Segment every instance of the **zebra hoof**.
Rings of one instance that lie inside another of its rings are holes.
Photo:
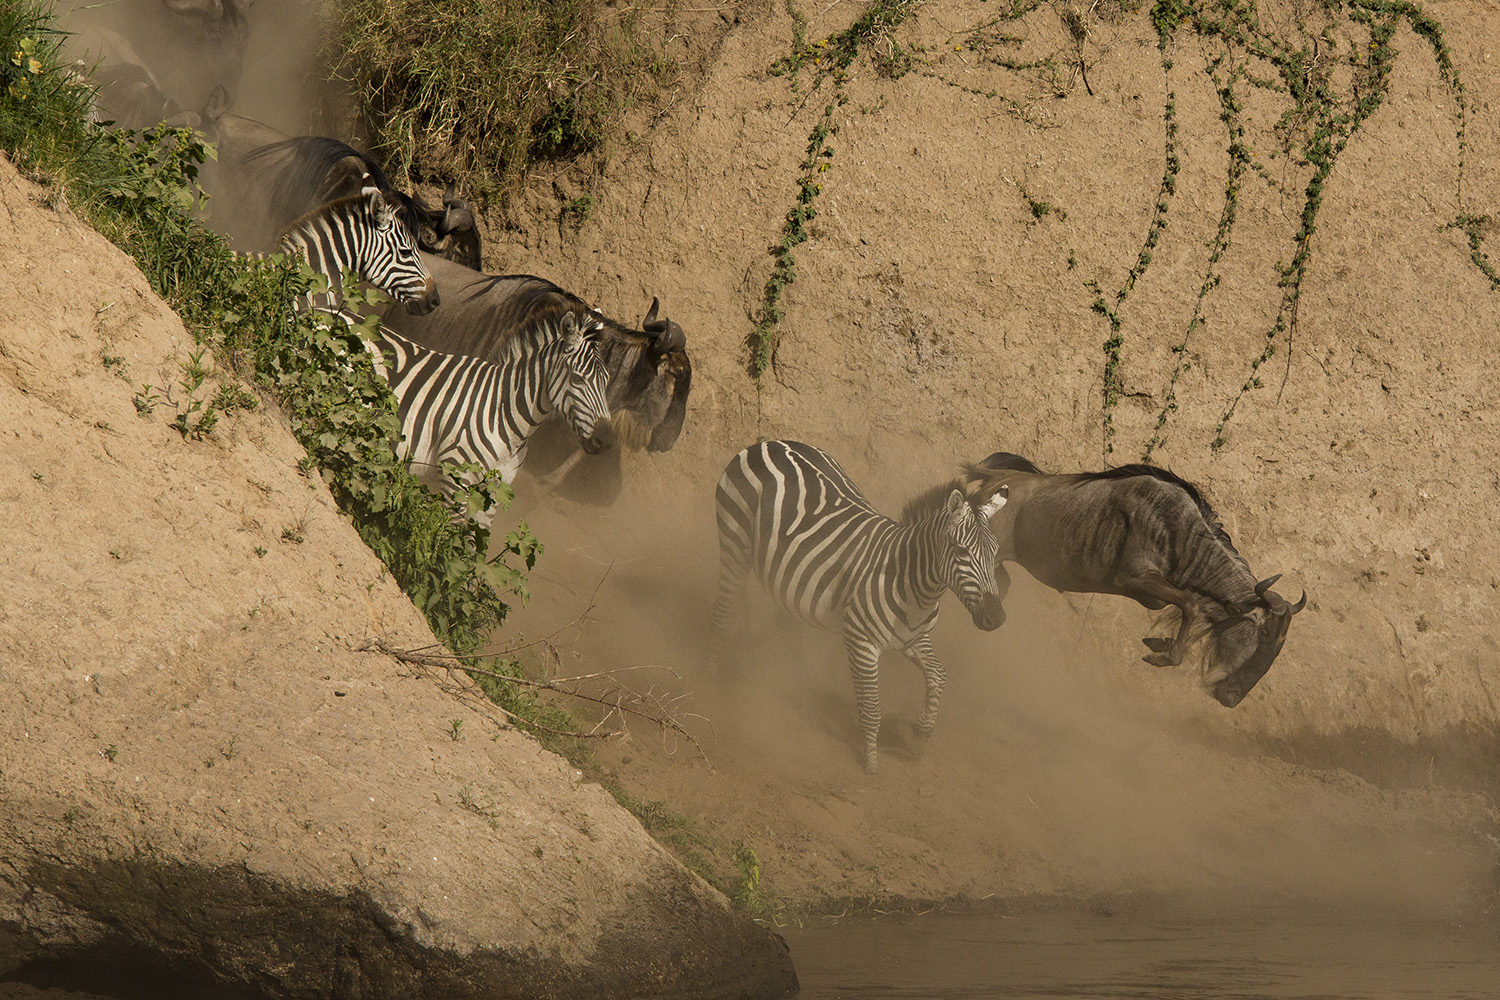
[[[1141,640],[1147,648],[1156,653],[1166,653],[1171,645],[1170,641],[1164,638],[1154,637],[1146,637]]]

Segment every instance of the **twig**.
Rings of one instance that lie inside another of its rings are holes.
[[[572,619],[558,627],[543,637],[518,645],[488,652],[481,655],[490,656],[507,656],[539,644],[550,644],[549,640],[563,631],[588,620],[588,615],[596,608],[598,594],[613,567],[611,560],[591,594],[588,604],[585,609]]]
[[[708,764],[708,757],[697,740],[675,717],[669,704],[654,692],[638,693],[613,680],[613,674],[649,668],[654,665],[639,665],[547,681],[514,676],[472,661],[480,657],[454,654],[425,654],[393,647],[380,638],[371,638],[353,649],[358,652],[379,652],[411,665],[461,672],[471,677],[483,676],[537,690],[550,690],[570,697],[604,706],[614,715],[639,717],[665,731],[674,732],[691,744],[703,760]],[[602,722],[589,732],[553,729],[530,720],[522,719],[498,705],[493,706],[513,722],[555,735],[584,739],[610,737],[614,732],[598,732]],[[615,689],[602,695],[592,695],[573,688],[559,686],[563,682],[603,678],[614,681]],[[625,703],[625,695],[648,708],[644,710]],[[675,700],[680,702],[688,696],[680,694]]]

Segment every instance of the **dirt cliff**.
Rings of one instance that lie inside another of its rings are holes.
[[[779,995],[795,982],[784,945],[671,859],[606,792],[511,728],[452,677],[426,676],[360,647],[377,635],[400,648],[430,646],[432,633],[334,506],[320,480],[298,473],[302,451],[271,408],[228,420],[204,440],[189,440],[170,426],[193,341],[128,259],[0,159],[0,456],[8,472],[0,480],[0,806],[0,980],[118,995],[454,996]]]

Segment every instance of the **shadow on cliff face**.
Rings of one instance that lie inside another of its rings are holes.
[[[1227,905],[1288,901],[1374,905],[1428,915],[1451,915],[1485,900],[1496,853],[1479,841],[1455,843],[1453,809],[1478,811],[1481,804],[1449,792],[1387,792],[1347,772],[1290,765],[1236,730],[1232,716],[1204,693],[1195,667],[1155,668],[1140,662],[1139,636],[1149,631],[1151,614],[1121,598],[1057,595],[1016,571],[1005,627],[981,634],[949,596],[933,639],[949,675],[935,736],[924,748],[913,727],[922,705],[921,673],[896,653],[881,658],[881,772],[869,778],[860,769],[858,716],[840,639],[782,613],[752,587],[748,633],[734,644],[734,669],[711,670],[709,618],[718,579],[711,499],[700,489],[667,512],[657,505],[622,503],[603,512],[536,503],[527,519],[549,546],[533,582],[536,605],[515,621],[531,637],[580,612],[608,566],[591,623],[569,641],[571,653],[593,669],[648,663],[673,668],[679,678],[662,680],[674,693],[691,695],[683,716],[718,773],[684,770],[691,753],[665,759],[637,723],[629,750],[608,760],[648,798],[661,798],[733,839],[761,837],[878,870],[882,889],[912,899],[984,895],[1214,892]],[[833,887],[796,884],[798,861],[778,852],[781,890],[812,897]],[[1254,698],[1275,699],[1274,673]],[[1276,669],[1310,669],[1294,654]]]

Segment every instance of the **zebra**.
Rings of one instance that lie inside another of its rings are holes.
[[[328,279],[328,290],[310,290],[297,305],[299,311],[317,311],[341,317],[354,326],[361,319],[345,307],[341,289],[342,277],[347,270],[404,304],[409,312],[422,316],[441,304],[437,286],[418,253],[416,242],[401,218],[401,207],[366,174],[361,192],[322,205],[291,223],[282,233],[279,241],[282,252],[304,259],[312,271]]]
[[[927,698],[917,726],[924,741],[932,735],[946,674],[929,641],[943,591],[953,590],[981,630],[994,630],[1004,622],[1003,592],[996,579],[997,542],[988,523],[1008,497],[1003,487],[966,496],[961,479],[932,488],[908,503],[899,522],[877,512],[829,454],[804,443],[774,440],[748,447],[730,460],[716,486],[716,515],[720,546],[720,586],[712,617],[720,664],[733,621],[742,614],[745,580],[752,567],[776,603],[814,625],[843,632],[864,741],[864,768],[870,774],[877,773],[877,740],[881,719],[878,697],[878,655],[898,647],[923,672]]]
[[[596,316],[585,314],[582,323],[571,309],[555,319],[541,318],[511,334],[497,352],[499,361],[433,351],[383,327],[377,332],[388,359],[389,382],[396,400],[410,468],[417,477],[439,492],[451,506],[458,485],[442,471],[443,462],[475,463],[511,483],[524,458],[529,437],[553,409],[560,410],[587,453],[598,454],[615,442],[606,393],[608,372],[599,355],[597,339],[603,323]],[[465,486],[478,482],[482,475],[471,470],[460,475]]]

